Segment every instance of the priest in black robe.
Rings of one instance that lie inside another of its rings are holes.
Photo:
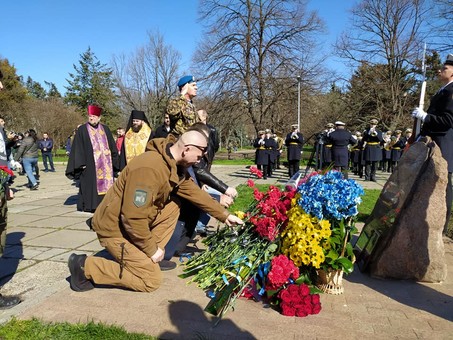
[[[114,176],[118,171],[119,162],[118,153],[113,135],[107,126],[100,123],[102,108],[91,104],[88,108],[88,122],[79,127],[74,138],[65,174],[70,179],[79,180],[79,194],[77,206],[77,211],[94,212],[102,200],[108,190],[113,184]]]

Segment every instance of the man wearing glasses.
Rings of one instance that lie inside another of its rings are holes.
[[[153,139],[148,143],[149,151],[135,157],[122,172],[96,211],[93,217],[92,226],[99,238],[101,245],[105,247],[115,260],[111,260],[100,257],[73,254],[69,257],[68,264],[71,274],[71,288],[76,291],[86,291],[94,288],[94,283],[122,287],[137,291],[148,292],[154,291],[160,286],[162,279],[159,263],[164,257],[165,253],[164,249],[174,230],[179,214],[179,202],[176,196],[184,198],[229,226],[244,223],[240,219],[231,214],[194,183],[187,171],[188,167],[200,161],[207,149],[208,142],[206,137],[202,132],[191,130],[182,134],[178,140],[170,134],[167,139]]]

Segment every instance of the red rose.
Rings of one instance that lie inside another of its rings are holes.
[[[281,291],[279,296],[282,301],[286,303],[286,302],[290,301],[291,297],[291,294],[287,291],[289,290],[285,289]]]
[[[296,314],[296,309],[293,307],[287,304],[283,304],[281,305],[282,309],[282,314],[286,316],[295,316]]]
[[[319,294],[315,294],[311,295],[311,300],[312,304],[319,304],[320,302],[320,298]]]
[[[305,284],[301,284],[299,287],[299,292],[300,296],[305,296],[309,295],[310,291],[309,287]]]
[[[291,286],[290,284],[288,288],[287,288],[289,292],[292,296],[297,296],[299,293],[299,287],[297,285],[293,284]]]
[[[312,314],[318,314],[321,310],[321,305],[319,302],[318,304],[314,304],[312,307]]]
[[[296,316],[299,317],[305,317],[310,314],[308,313],[307,312],[304,308],[300,308],[296,310]]]
[[[250,187],[254,187],[255,186],[255,182],[254,184],[253,180],[249,179],[247,182],[247,185]]]

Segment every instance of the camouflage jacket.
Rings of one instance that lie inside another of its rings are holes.
[[[170,123],[171,133],[178,136],[185,132],[190,126],[199,121],[195,106],[192,102],[187,100],[184,96],[180,96],[170,100],[167,107],[167,113],[170,118]]]

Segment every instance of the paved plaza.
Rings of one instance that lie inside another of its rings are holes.
[[[66,262],[71,253],[92,254],[102,250],[94,232],[90,231],[85,221],[92,215],[76,211],[77,189],[64,175],[65,165],[58,164],[55,173],[41,173],[39,190],[31,191],[27,188],[25,176],[18,176],[13,185],[16,197],[9,205],[9,216],[7,246],[4,258],[0,260],[0,281],[3,294],[19,294],[24,301],[16,307],[0,312],[0,324],[14,316],[20,319],[29,319],[34,317],[51,322],[85,323],[91,321],[119,325],[132,332],[140,332],[166,339],[340,339],[453,339],[453,242],[449,239],[444,239],[449,274],[445,282],[438,284],[374,279],[356,269],[351,275],[345,277],[345,293],[337,296],[325,294],[321,296],[322,309],[320,314],[302,318],[286,317],[260,303],[242,300],[237,301],[234,311],[230,311],[218,325],[214,327],[215,318],[202,311],[209,300],[201,289],[176,276],[182,272],[180,264],[175,271],[163,272],[164,282],[160,289],[152,293],[141,293],[115,288],[99,288],[83,293],[72,292],[68,284],[69,273]],[[213,166],[212,172],[231,186],[245,183],[249,176],[248,170],[243,166]],[[377,183],[358,180],[365,188],[382,188],[389,174],[378,173]],[[286,170],[278,170],[275,177],[258,183],[286,183]]]

